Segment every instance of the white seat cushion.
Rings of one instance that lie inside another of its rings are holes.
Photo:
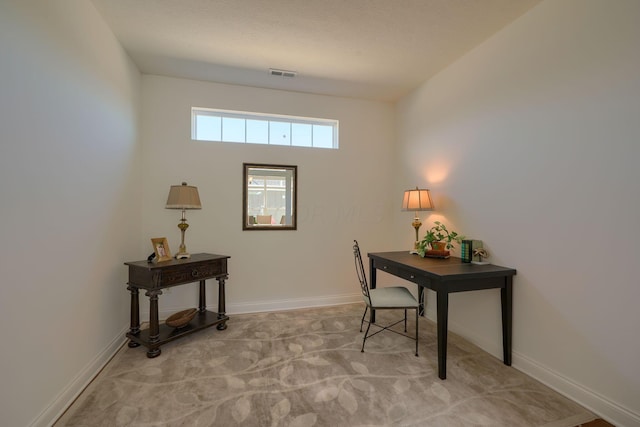
[[[369,290],[371,301],[364,297],[365,303],[373,308],[410,308],[417,307],[418,303],[414,296],[409,292],[407,288],[399,286],[400,287],[384,287]]]

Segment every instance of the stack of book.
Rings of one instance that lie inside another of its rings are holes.
[[[461,244],[461,256],[462,262],[470,263],[473,259],[473,252],[475,249],[482,248],[483,244],[481,240],[463,240]]]

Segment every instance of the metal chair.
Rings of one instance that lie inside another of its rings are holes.
[[[406,287],[399,286],[370,289],[368,285],[358,242],[354,240],[353,250],[357,276],[360,283],[361,289],[366,306],[361,322],[360,332],[362,332],[362,328],[365,321],[365,317],[368,309],[370,314],[367,328],[363,340],[361,352],[364,352],[364,348],[366,340],[380,332],[387,330],[415,340],[415,355],[418,356],[418,323],[419,303]],[[372,322],[373,310],[393,310],[404,310],[404,318],[397,321],[387,326],[383,326]],[[415,309],[415,338],[407,334],[407,310]],[[404,321],[404,334],[390,328]],[[369,335],[369,331],[372,324],[373,324],[381,329]]]

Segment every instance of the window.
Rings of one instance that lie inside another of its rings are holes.
[[[234,143],[243,143],[338,149],[338,124],[337,120],[266,114],[224,110],[192,107],[192,140],[205,141],[216,141]]]

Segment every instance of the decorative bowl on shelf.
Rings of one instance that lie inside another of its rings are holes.
[[[190,309],[183,310],[173,314],[167,318],[165,322],[168,326],[176,328],[181,328],[186,326],[195,316],[198,311],[195,307]]]

